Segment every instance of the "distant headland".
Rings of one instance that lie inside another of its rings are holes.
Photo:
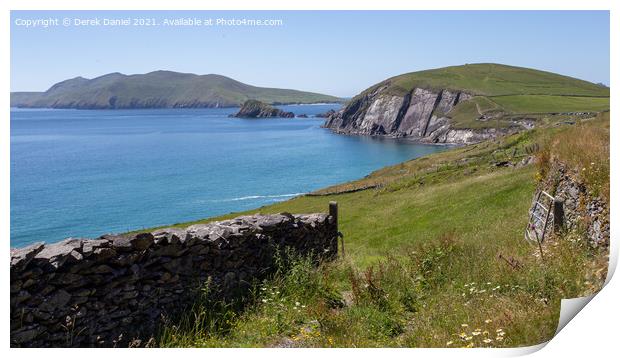
[[[26,108],[106,109],[174,108],[207,108],[238,107],[248,100],[256,100],[273,105],[290,104],[337,103],[344,102],[344,99],[328,95],[289,89],[269,88],[252,86],[221,75],[214,74],[200,75],[167,71],[157,71],[144,74],[127,75],[119,73],[112,73],[92,79],[78,77],[57,83],[44,92],[11,92],[11,107]]]

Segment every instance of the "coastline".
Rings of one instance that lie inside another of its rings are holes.
[[[12,200],[17,209],[33,201],[25,186],[34,185],[43,190],[42,182],[37,177],[46,176],[54,183],[62,179],[47,175],[46,155],[37,148],[47,148],[52,144],[61,151],[74,151],[76,144],[85,146],[77,162],[60,161],[54,167],[69,169],[67,173],[79,181],[92,166],[91,155],[102,156],[97,175],[85,184],[72,188],[61,185],[40,199],[39,209],[17,211],[11,216],[11,247],[21,247],[36,241],[56,242],[67,237],[94,237],[107,232],[121,233],[144,228],[184,222],[251,210],[283,200],[270,197],[293,193],[308,193],[362,178],[374,171],[417,157],[449,148],[391,138],[345,137],[320,127],[322,119],[310,117],[313,113],[323,111],[323,107],[307,106],[309,118],[290,121],[232,121],[224,116],[230,111],[201,109],[189,110],[98,111],[30,110],[18,110],[12,113],[12,141],[14,148],[12,160],[16,166],[12,172],[14,196]],[[208,179],[208,168],[232,168],[225,158],[218,155],[233,140],[229,160],[234,159],[236,168],[244,169],[257,145],[267,151],[260,158],[273,158],[281,169],[288,173],[285,179],[269,173],[258,166],[264,185],[248,183],[249,174],[242,170],[224,185],[218,178]],[[132,181],[117,184],[117,179],[98,184],[102,176],[115,176],[122,171],[126,175],[141,175],[151,183],[136,191],[113,194],[108,199],[96,193],[89,194],[88,188],[96,185],[106,192],[115,187],[133,187]],[[251,139],[267,130],[276,132],[277,142],[254,143]],[[168,187],[161,192],[168,208],[155,209],[157,200],[150,193],[164,183]],[[137,150],[138,154],[125,164],[110,159],[111,153],[132,153]],[[169,169],[188,167],[184,162],[204,163],[180,177]],[[34,151],[42,154],[35,157],[37,169],[32,168],[19,158]],[[57,214],[43,216],[55,197],[62,197]],[[124,128],[132,135],[131,145],[124,145],[126,137],[115,135]],[[135,208],[142,205],[153,206],[150,217]],[[177,159],[161,167],[163,158]],[[118,206],[117,214],[104,208]],[[171,151],[163,148],[171,145],[178,149]],[[194,184],[198,177],[202,177],[202,184]],[[252,198],[247,200],[229,200],[240,197]],[[140,149],[153,146],[153,150],[145,151]],[[290,148],[289,156],[281,151]],[[123,203],[114,204],[115,197]],[[205,155],[212,159],[205,163]],[[62,129],[53,129],[60,123]],[[100,210],[93,206],[99,202]],[[128,121],[135,113],[136,119]],[[61,136],[65,131],[71,135]]]
[[[353,137],[363,137],[382,140],[390,140],[398,142],[403,142],[403,144],[407,144],[428,145],[453,148],[465,146],[476,143],[452,143],[430,142],[425,142],[417,140],[416,139],[404,136],[397,136],[386,134],[387,135],[374,134],[356,133],[340,131],[339,130],[321,125],[321,128],[327,129],[333,133],[339,135]]]
[[[73,106],[61,107],[15,106],[10,106],[10,110],[84,110],[88,111],[95,110],[160,110],[183,109],[228,109],[241,108],[241,103],[240,105],[230,106],[158,106],[136,107],[77,107]],[[274,103],[267,103],[273,106],[289,106],[293,105],[298,106],[309,106],[332,105],[341,105],[346,102],[320,102],[304,103],[286,102],[284,103],[276,102]]]

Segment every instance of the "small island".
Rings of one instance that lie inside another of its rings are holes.
[[[243,104],[238,112],[231,116],[241,118],[273,118],[277,117],[284,118],[294,118],[295,116],[294,112],[289,112],[283,111],[274,107],[270,105],[257,100],[246,100]]]

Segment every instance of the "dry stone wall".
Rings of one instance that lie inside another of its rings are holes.
[[[551,167],[547,176],[541,183],[535,194],[534,199],[539,195],[540,191],[544,190],[563,202],[563,228],[570,231],[581,231],[594,246],[609,246],[610,232],[610,216],[609,205],[601,198],[590,193],[574,171],[569,170],[564,164],[555,162]],[[541,217],[545,216],[546,212],[536,205],[534,200],[530,209],[530,213],[534,212]],[[551,215],[551,221],[547,227],[546,235],[550,235],[553,230],[553,219]],[[538,227],[543,224],[537,223]]]
[[[284,213],[264,216],[246,216],[209,224],[191,226],[186,229],[170,228],[132,235],[105,235],[97,239],[69,239],[53,244],[37,243],[24,248],[11,250],[10,286],[11,326],[10,342],[12,347],[115,346],[125,346],[146,341],[156,333],[163,319],[180,312],[190,304],[197,289],[207,282],[223,297],[237,296],[247,291],[253,283],[266,277],[273,270],[276,251],[287,248],[303,255],[311,255],[316,260],[328,260],[337,256],[337,220],[332,216],[325,214],[294,215]]]

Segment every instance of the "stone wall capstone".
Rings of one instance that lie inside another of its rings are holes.
[[[322,213],[297,215],[283,214],[244,216],[224,221],[191,226],[185,229],[171,228],[130,235],[105,235],[95,239],[69,239],[53,244],[36,243],[24,248],[11,250],[10,279],[10,343],[12,347],[122,346],[144,342],[155,335],[164,317],[179,313],[190,305],[195,290],[209,281],[223,297],[240,295],[247,291],[253,283],[266,277],[273,270],[276,251],[288,248],[302,255],[311,255],[316,260],[329,260],[337,257],[337,224],[332,216]]]

